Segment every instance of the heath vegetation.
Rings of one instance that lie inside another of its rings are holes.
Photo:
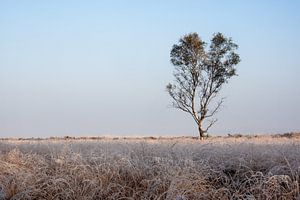
[[[187,138],[180,138],[170,139],[164,138],[128,139],[98,138],[90,139],[58,138],[39,140],[0,140],[0,199],[145,199],[167,199],[171,200],[198,199],[299,199],[300,157],[300,139],[291,135],[274,137],[269,136],[249,137],[236,137],[232,135],[228,137],[212,137],[200,143],[197,139]]]

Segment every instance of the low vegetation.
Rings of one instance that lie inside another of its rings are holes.
[[[30,139],[24,140],[13,139],[0,140],[0,199],[145,199],[165,199],[176,200],[199,199],[299,199],[300,159],[300,139],[294,135],[247,137],[231,135],[227,137],[211,137],[201,142],[192,138],[145,138],[141,139],[111,138],[76,139],[71,137],[34,140]]]

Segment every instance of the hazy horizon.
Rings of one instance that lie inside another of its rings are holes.
[[[217,115],[218,121],[210,131],[213,135],[225,135],[229,133],[280,133],[300,130],[300,81],[299,77],[300,69],[298,58],[300,50],[300,1],[256,1],[246,2],[230,0],[225,2],[213,1],[153,1],[149,2],[133,1],[128,2],[120,1],[69,1],[27,1],[0,1],[0,137],[27,137],[116,135],[123,136],[197,135],[197,129],[191,117],[184,113],[171,107],[171,100],[164,87],[174,79],[172,75],[173,67],[170,62],[170,49],[185,34],[196,31],[204,41],[208,42],[214,32],[222,32],[240,46],[238,52],[242,58],[237,67],[238,76],[232,78],[222,91],[219,97],[226,97],[224,105]]]

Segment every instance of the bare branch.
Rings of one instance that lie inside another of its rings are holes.
[[[204,131],[205,134],[209,129],[210,128],[217,122],[217,119],[214,119],[210,121],[209,124]]]
[[[204,118],[209,118],[215,115],[216,114],[223,103],[225,98],[222,98],[217,104],[217,106],[213,109],[211,113],[205,116],[207,117]]]

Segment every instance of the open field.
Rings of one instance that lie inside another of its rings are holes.
[[[201,142],[192,138],[158,139],[153,138],[143,139],[74,139],[70,138],[60,139],[34,140],[0,140],[0,199],[152,199],[168,199],[172,200],[205,199],[300,199],[299,189],[300,169],[300,138],[288,136],[286,137],[213,137]]]

